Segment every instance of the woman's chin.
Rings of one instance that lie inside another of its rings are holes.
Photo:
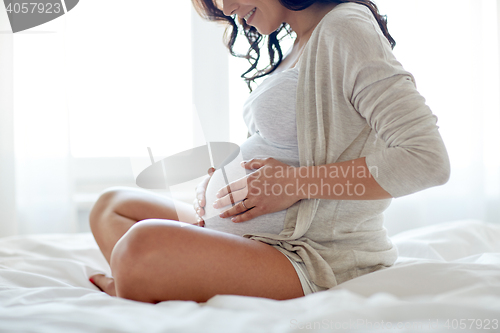
[[[272,33],[275,31],[269,31],[271,32],[267,31],[260,31],[258,32],[262,35],[268,36]]]
[[[260,34],[265,35],[269,35],[275,31],[279,28],[279,26],[274,28],[273,27],[257,25],[253,25],[257,30]]]

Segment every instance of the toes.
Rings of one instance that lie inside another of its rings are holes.
[[[92,283],[102,291],[112,296],[116,296],[116,292],[114,283],[114,279],[106,276],[102,274],[96,274],[89,277],[89,281]]]
[[[105,276],[106,275],[100,274],[96,274],[89,277],[89,281],[95,285],[97,287],[103,291],[102,287],[101,289],[102,280]]]

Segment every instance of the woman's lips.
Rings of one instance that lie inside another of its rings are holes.
[[[253,15],[255,12],[257,8],[255,8],[257,7],[253,8],[250,12],[246,14],[243,18],[246,22],[248,25],[250,20],[250,19]]]

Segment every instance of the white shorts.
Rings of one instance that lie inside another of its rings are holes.
[[[304,295],[305,296],[309,294],[321,291],[328,290],[328,288],[321,287],[317,285],[312,281],[305,265],[303,262],[297,262],[291,258],[281,251],[286,257],[287,257],[292,264],[295,269],[301,283]]]

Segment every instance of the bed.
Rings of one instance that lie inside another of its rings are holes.
[[[276,301],[259,298],[224,295],[219,295],[202,304],[183,301],[170,301],[152,305],[108,296],[97,289],[88,280],[88,276],[97,272],[110,273],[109,268],[90,233],[15,236],[0,239],[0,331],[5,332],[227,332],[288,332],[350,330],[371,331],[440,332],[463,331],[494,332],[500,330],[500,225],[473,220],[464,220],[430,226],[404,232],[392,237],[399,250],[400,257],[394,266],[347,282],[327,291],[288,301]]]

